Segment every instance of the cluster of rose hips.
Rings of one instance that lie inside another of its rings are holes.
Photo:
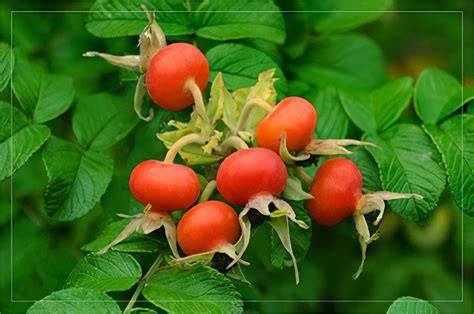
[[[319,167],[313,179],[309,178],[302,168],[297,166],[297,161],[307,160],[311,154],[322,155],[350,153],[341,146],[354,144],[358,145],[367,143],[348,140],[316,140],[313,136],[317,121],[317,112],[312,104],[300,97],[289,97],[284,99],[274,108],[267,104],[259,104],[269,112],[259,123],[254,136],[259,147],[243,148],[226,155],[218,168],[215,180],[211,180],[202,193],[198,176],[190,167],[173,163],[174,157],[188,142],[177,143],[169,151],[164,161],[154,160],[143,161],[132,170],[129,183],[131,193],[145,208],[144,213],[136,216],[117,238],[98,253],[103,253],[135,231],[147,234],[163,226],[172,252],[176,262],[210,262],[218,252],[229,256],[225,269],[229,269],[237,263],[247,264],[242,257],[249,243],[252,224],[257,224],[250,213],[255,212],[270,223],[280,238],[283,245],[292,258],[298,283],[298,274],[296,260],[292,251],[288,228],[289,221],[297,224],[302,228],[309,228],[304,222],[298,219],[290,205],[279,197],[285,188],[288,178],[288,166],[297,169],[302,180],[309,183],[311,199],[307,200],[306,207],[311,218],[319,224],[332,226],[352,215],[358,232],[362,253],[362,262],[354,278],[360,274],[365,260],[365,251],[368,244],[377,238],[377,233],[371,235],[364,215],[374,211],[381,211],[374,224],[380,223],[384,209],[384,200],[420,196],[382,191],[363,195],[362,190],[362,177],[359,169],[352,161],[339,157],[326,160]],[[150,13],[150,22],[142,35],[142,41],[155,37],[147,46],[153,48],[140,51],[138,58],[112,56],[93,52],[85,55],[99,55],[111,63],[144,72],[137,86],[135,107],[140,116],[142,91],[145,87],[152,100],[160,107],[169,110],[179,110],[195,104],[194,114],[205,120],[207,115],[202,95],[209,79],[209,65],[201,51],[193,45],[185,43],[166,44],[164,35]],[[243,207],[238,216],[232,207],[222,201],[208,200],[215,188],[228,203]],[[176,224],[171,212],[186,209],[192,206]],[[181,257],[176,244],[177,243],[187,257]]]

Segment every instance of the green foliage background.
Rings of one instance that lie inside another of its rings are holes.
[[[166,147],[154,137],[156,132],[166,130],[166,122],[172,119],[184,120],[189,111],[175,113],[159,111],[152,123],[138,122],[131,107],[136,76],[114,68],[101,60],[80,57],[84,51],[95,50],[119,55],[136,53],[137,37],[98,38],[92,35],[104,30],[103,25],[86,25],[87,13],[14,13],[10,21],[10,10],[89,10],[94,2],[22,1],[22,3],[1,3],[0,42],[13,43],[16,65],[26,74],[42,78],[38,90],[49,88],[60,91],[55,101],[57,114],[42,110],[32,98],[13,97],[16,110],[32,114],[18,123],[30,124],[35,152],[13,176],[9,178],[7,165],[2,165],[0,191],[0,312],[24,312],[36,301],[54,292],[71,286],[69,274],[86,252],[80,248],[97,238],[105,227],[116,220],[115,213],[133,214],[140,211],[140,206],[130,198],[127,183],[129,172],[140,161],[151,158],[163,159]],[[474,87],[473,11],[468,1],[426,1],[414,3],[410,1],[366,1],[367,9],[349,0],[342,8],[326,0],[319,7],[308,1],[279,1],[275,4],[265,1],[253,5],[256,9],[309,10],[465,10],[462,21],[460,13],[387,13],[383,14],[283,13],[286,31],[277,25],[262,34],[250,25],[251,21],[267,22],[265,13],[249,14],[242,22],[255,36],[242,38],[235,29],[226,34],[213,31],[198,15],[195,28],[174,22],[184,20],[178,15],[167,14],[168,23],[162,24],[171,41],[190,41],[206,52],[213,70],[239,74],[239,69],[225,66],[245,57],[255,58],[262,68],[253,70],[259,72],[268,68],[265,64],[278,66],[278,97],[297,95],[306,97],[316,105],[320,118],[317,135],[323,138],[360,138],[364,132],[380,132],[396,121],[381,120],[382,114],[373,116],[373,124],[367,122],[367,116],[360,117],[354,90],[372,91],[388,80],[410,75],[415,83],[424,68],[440,68],[468,86]],[[474,218],[462,214],[455,204],[462,197],[441,184],[440,195],[433,196],[433,204],[405,212],[388,212],[381,227],[382,238],[370,247],[365,272],[356,282],[350,278],[359,261],[359,249],[349,221],[332,228],[315,226],[306,258],[300,261],[301,285],[294,286],[291,268],[278,269],[270,261],[272,242],[270,230],[267,225],[257,231],[246,257],[253,264],[243,270],[253,287],[234,281],[244,300],[261,301],[244,303],[244,310],[251,312],[303,311],[380,313],[386,311],[391,300],[407,295],[427,300],[459,300],[463,297],[465,302],[431,302],[443,313],[472,313],[474,257]],[[160,244],[151,238],[137,246],[131,244],[122,251],[135,250],[133,254],[143,267],[129,269],[128,277],[115,281],[109,295],[117,300],[129,299],[133,290],[128,290],[154,260],[146,252],[156,250]],[[442,148],[443,139],[438,127],[429,124],[439,122],[435,115],[424,118],[428,124],[406,135],[403,127],[378,135],[366,135],[382,146],[395,137],[394,151],[409,142],[422,152],[426,130]],[[78,176],[94,196],[70,212],[63,177],[80,163],[82,176]],[[369,163],[365,172],[363,162],[375,158],[379,166],[391,162],[391,158],[361,149],[355,156],[364,172],[364,187],[369,191],[381,186],[397,187],[397,183],[383,177],[381,182]],[[416,94],[409,106],[397,115],[396,122],[422,124]],[[226,86],[233,89],[255,83],[229,76]],[[435,185],[437,165],[420,164],[428,169],[424,173]],[[374,108],[389,108],[391,104],[378,100],[377,95],[371,95]],[[10,85],[0,93],[0,101],[10,103]],[[110,120],[114,122],[101,132],[103,138],[94,136],[94,130]],[[34,84],[27,80],[15,84],[15,88],[31,89]],[[386,300],[390,302],[330,302],[332,300]],[[235,5],[235,1],[218,1],[224,10]],[[466,109],[473,113],[472,103],[454,111],[457,115]],[[219,36],[231,38],[223,42],[245,46],[216,46],[223,43]],[[456,128],[447,121],[440,124],[443,131]],[[144,24],[124,31],[139,34]],[[91,186],[86,182],[89,175],[100,179]],[[464,37],[464,69],[461,63],[461,42]],[[82,295],[81,288],[69,288],[68,293]],[[333,88],[338,88],[344,95],[338,99]],[[460,166],[447,164],[455,174]],[[110,257],[114,259],[127,259],[128,254]],[[242,19],[237,12],[229,21]],[[90,123],[91,116],[102,121]],[[91,160],[102,164],[99,170]],[[8,111],[2,110],[1,122]],[[194,9],[200,1],[191,1]],[[224,61],[214,56],[228,56]],[[27,302],[10,302],[10,298]],[[153,307],[148,303],[139,303],[145,307]],[[121,30],[113,26],[109,32]],[[430,206],[436,209],[423,213]],[[452,154],[447,148],[443,155]],[[405,203],[404,208],[416,205]]]

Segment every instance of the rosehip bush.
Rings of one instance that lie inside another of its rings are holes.
[[[472,236],[474,209],[474,130],[472,72],[462,69],[460,32],[452,16],[441,22],[396,12],[406,2],[368,1],[363,5],[349,1],[184,1],[176,0],[145,1],[95,0],[83,13],[73,4],[62,12],[11,13],[11,37],[1,33],[0,128],[1,242],[2,259],[0,312],[57,313],[168,313],[313,312],[471,312],[473,256]],[[424,49],[434,55],[416,55]],[[439,300],[462,300],[459,304]],[[395,301],[392,305],[374,301]]]

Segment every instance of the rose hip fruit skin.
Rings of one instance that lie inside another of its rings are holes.
[[[179,222],[177,228],[177,240],[180,247],[186,255],[190,255],[213,251],[219,248],[220,245],[227,244],[234,244],[238,241],[241,231],[237,214],[230,206],[222,202],[216,201],[207,201],[196,205],[185,213]]]
[[[130,176],[129,184],[131,193],[143,205],[152,204],[152,210],[165,213],[186,208],[192,205],[198,199],[200,192],[200,185],[198,177],[192,169],[183,165],[167,163],[155,160],[147,160],[137,165],[133,170]]]
[[[257,128],[256,137],[259,146],[270,149],[278,153],[280,145],[280,139],[282,134],[286,134],[286,143],[289,151],[299,151],[304,149],[312,140],[317,121],[317,113],[313,106],[309,102],[302,98],[298,97],[289,97],[282,100],[268,116],[260,122]]]
[[[314,196],[314,199],[307,201],[307,207],[308,211],[313,220],[323,225],[330,226],[334,225],[353,214],[356,209],[357,203],[362,196],[362,176],[357,166],[351,161],[347,159],[338,157],[327,160],[318,168],[311,186],[310,194]]]
[[[285,186],[288,176],[286,166],[277,154],[269,149],[256,147],[256,148],[243,149],[233,153],[226,158],[219,167],[216,180],[217,182],[217,189],[226,200],[231,203],[242,206],[246,204],[250,199],[261,194],[270,194],[275,196],[281,193]]]
[[[209,65],[203,53],[193,45],[185,43],[175,43],[167,46],[160,50],[151,60],[146,76],[146,83],[149,94],[153,101],[159,106],[165,109],[172,110],[179,110],[187,107],[195,102],[191,93],[186,87],[186,82],[193,79],[202,92],[205,88],[209,79]]]

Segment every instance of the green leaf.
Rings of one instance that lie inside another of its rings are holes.
[[[446,176],[441,163],[441,158],[436,148],[420,127],[410,124],[397,124],[381,135],[365,135],[364,139],[378,145],[378,148],[366,147],[377,163],[383,188],[387,191],[406,193],[415,193],[423,196],[423,200],[406,199],[394,200],[388,202],[392,209],[403,218],[410,221],[419,222],[425,221],[436,207],[445,186]]]
[[[474,114],[474,103],[471,103],[468,108],[467,112],[470,114]]]
[[[318,37],[309,43],[305,53],[301,57],[296,60],[294,65],[290,65],[290,69],[297,78],[313,86],[319,87],[332,86],[340,87],[346,89],[358,89],[369,91],[378,86],[386,80],[387,76],[382,51],[373,40],[361,34],[355,33],[350,33],[346,34],[337,34],[329,36]]]
[[[73,220],[82,216],[89,212],[97,203],[105,191],[111,179],[113,170],[113,160],[109,157],[101,153],[93,151],[86,151],[82,153],[76,149],[73,144],[61,139],[53,137],[48,142],[43,151],[43,159],[48,175],[48,185],[46,189],[44,208],[49,216],[61,221],[68,221]]]
[[[89,32],[98,37],[108,38],[113,37],[137,35],[140,34],[148,23],[147,15],[141,9],[141,4],[145,5],[149,11],[155,11],[156,20],[167,36],[173,36],[193,34],[190,17],[184,5],[184,1],[162,0],[97,0],[91,8],[89,13],[86,18],[86,27]]]
[[[11,53],[11,48],[8,44],[1,42],[0,43],[0,91],[3,91],[9,83],[11,74],[12,59],[13,55]]]
[[[0,163],[2,166],[0,169],[0,180],[10,176],[22,166],[46,141],[49,137],[51,132],[49,128],[42,125],[30,124],[26,118],[19,110],[7,103],[0,101]]]
[[[163,249],[163,244],[155,238],[151,236],[147,236],[136,233],[131,235],[126,239],[112,248],[112,250],[123,252],[134,252],[138,253],[155,252]],[[126,226],[130,223],[130,219],[124,219],[117,221],[110,224],[104,229],[97,239],[83,246],[81,249],[87,251],[98,251],[106,246],[113,241]]]
[[[474,88],[466,87],[464,87],[451,97],[444,107],[443,106],[443,111],[441,112],[440,117],[446,117],[462,106],[468,103],[474,99]],[[457,108],[453,110],[452,108]]]
[[[326,139],[330,139],[345,138],[348,130],[349,120],[343,108],[336,89],[331,87],[329,87],[319,90],[315,97],[311,98],[313,101],[311,102],[317,111],[318,115],[317,128],[316,126],[315,134],[317,138]]]
[[[426,301],[417,298],[411,297],[401,297],[396,300],[388,309],[387,314],[438,314],[440,313],[436,307]]]
[[[149,281],[143,290],[143,294],[146,299],[152,303],[165,311],[173,313],[241,313],[243,305],[239,294],[230,280],[216,270],[201,264],[196,264],[192,265],[181,265],[160,269]]]
[[[423,71],[420,75],[416,84],[415,91],[415,109],[418,115],[425,123],[434,124],[444,118],[457,109],[470,99],[474,98],[472,89],[468,90],[463,100],[462,97],[462,85],[453,77],[440,69],[430,68]]]
[[[311,243],[312,229],[304,229],[289,220],[289,227],[291,243],[297,262],[305,258]],[[290,256],[283,246],[276,232],[272,229],[271,242],[271,261],[274,266],[278,268],[288,267],[292,267],[293,264]],[[309,226],[311,226],[311,219],[308,215],[303,202],[290,202],[291,205],[296,214],[297,218],[305,222]]]
[[[374,159],[366,149],[366,148],[358,146],[359,147],[355,147],[347,148],[354,154],[350,154],[342,156],[341,157],[349,159],[353,161],[358,167],[361,172],[363,181],[363,193],[381,191],[382,187],[379,176],[379,170],[376,163]]]
[[[214,40],[228,40],[245,38],[247,37],[264,39],[268,41],[283,44],[285,39],[285,30],[284,19],[277,6],[270,0],[255,1],[245,0],[240,1],[226,0],[215,1],[205,0],[197,9],[194,15],[194,27],[197,31],[198,36]]]
[[[209,102],[207,106],[207,110],[211,120],[214,125],[218,123],[218,119],[222,119],[225,125],[231,130],[235,130],[237,123],[239,115],[238,109],[236,104],[231,93],[227,89],[224,84],[222,76],[219,71],[214,80],[211,90]]]
[[[210,94],[209,101],[206,107],[207,113],[209,117],[211,123],[214,127],[222,117],[224,112],[224,109],[230,105],[233,100],[230,93],[225,86],[221,73],[220,72],[216,75],[212,84]]]
[[[13,90],[25,112],[31,115],[35,123],[44,123],[57,117],[66,111],[70,106],[74,98],[74,91],[72,79],[66,76],[49,74],[45,72],[38,66],[28,61],[22,54],[16,53],[12,82]]]
[[[73,287],[80,288],[85,288],[104,292],[113,291],[124,291],[129,289],[140,280],[142,273],[139,263],[130,255],[126,253],[119,253],[110,251],[102,255],[96,255],[90,254],[82,258],[71,272],[65,284],[65,288]]]
[[[404,77],[396,80],[391,81],[367,94],[361,93],[357,94],[340,91],[341,101],[345,111],[357,127],[368,133],[376,133],[385,130],[397,120],[410,103],[412,92],[412,79],[408,77]]]
[[[248,88],[244,88],[234,91],[232,95],[236,104],[236,107],[239,108],[239,116],[240,116],[241,111],[247,102],[255,99],[259,99],[274,107],[276,103],[277,92],[275,88],[275,81],[278,80],[274,77],[275,69],[271,69],[260,73],[258,76],[258,82],[254,85]],[[253,136],[260,121],[266,118],[267,112],[260,108],[252,108],[249,113],[249,117],[241,130],[247,132],[247,135]],[[239,117],[234,118],[238,121]],[[242,132],[239,133],[242,137]]]
[[[72,314],[101,313],[121,313],[121,309],[115,301],[105,293],[98,291],[81,288],[70,288],[54,292],[41,300],[34,303],[27,311],[28,314],[41,313],[68,313]]]
[[[469,114],[457,115],[447,120],[439,126],[431,125],[424,125],[425,130],[436,145],[442,157],[446,169],[448,182],[450,187],[451,193],[458,207],[466,214],[474,217],[474,182],[472,179],[474,176],[474,116]]]
[[[317,11],[327,11],[314,14],[314,24],[317,31],[321,33],[325,33],[347,31],[376,20],[381,14],[392,6],[392,0],[368,0],[364,1],[352,0],[317,0],[311,5],[311,9]],[[356,12],[358,11],[373,11],[371,12]]]
[[[79,142],[84,148],[98,150],[104,150],[112,146],[122,139],[137,125],[139,121],[132,107],[132,101],[124,97],[114,96],[106,93],[102,93],[84,97],[79,100],[72,120],[74,133]]]
[[[257,81],[259,74],[264,71],[272,68],[276,69],[275,76],[279,80],[275,84],[278,94],[285,94],[287,89],[287,84],[286,79],[282,71],[279,67],[270,57],[258,50],[253,48],[238,44],[222,44],[210,49],[206,54],[210,67],[210,81],[213,81],[218,72],[222,72],[225,84],[229,90],[233,90],[254,85]]]
[[[403,77],[398,79],[390,81],[370,93],[369,98],[375,117],[378,132],[385,130],[390,126],[397,121],[400,116],[410,103],[413,91],[413,79],[410,77]]]

